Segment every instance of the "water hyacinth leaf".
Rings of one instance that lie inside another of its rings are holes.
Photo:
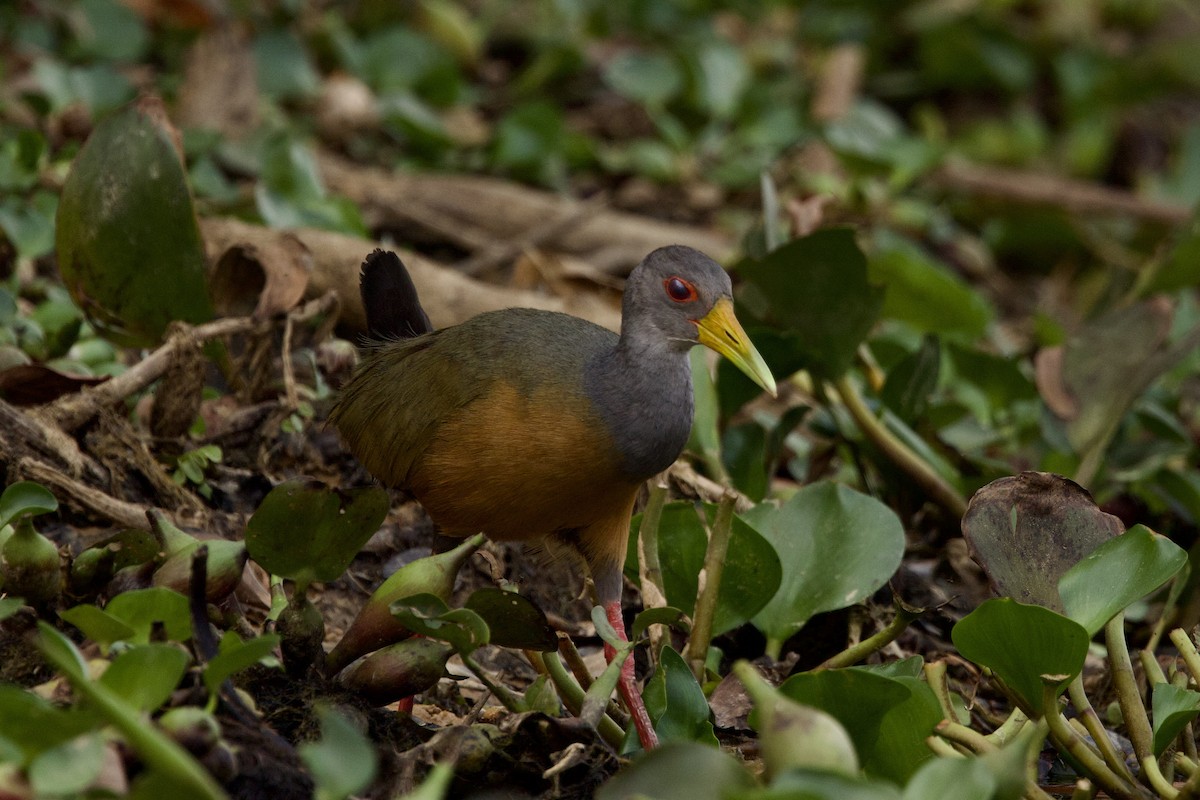
[[[1026,605],[1007,598],[995,598],[985,602],[953,627],[952,636],[953,644],[965,658],[979,665],[987,667],[1014,693],[1023,710],[1033,716],[1040,716],[1043,710],[1043,675],[1061,675],[1066,677],[1059,684],[1059,692],[1081,671],[1090,639],[1087,630],[1072,620],[1039,605]]]
[[[953,797],[957,800],[992,800],[997,786],[996,778],[979,758],[952,759],[948,758],[937,758],[924,765],[906,786],[902,800],[928,800],[928,798]]]
[[[206,687],[210,693],[216,693],[223,681],[240,671],[248,668],[271,656],[281,637],[276,634],[267,634],[244,641],[237,639],[236,634],[226,634],[221,644],[220,652],[208,662],[204,669],[203,678]]]
[[[743,624],[766,605],[780,584],[781,566],[774,549],[759,532],[735,517],[713,623],[713,635],[719,635]],[[685,501],[664,505],[659,525],[658,540],[664,592],[670,605],[690,612],[694,609],[698,590],[698,577],[703,568],[708,542],[707,532],[693,505]],[[705,509],[710,519],[715,515],[715,506],[707,505]],[[633,523],[636,530],[639,524],[636,518]]]
[[[1120,534],[1124,528],[1118,519],[1101,511],[1086,490],[1062,476],[1038,472],[1023,472],[1016,476],[998,479],[983,487],[972,497],[962,521],[963,534],[975,558],[987,573],[999,594],[1027,603],[1035,603],[1055,611],[1063,611],[1058,582],[1068,570],[1101,545]]]
[[[466,601],[465,607],[479,615],[490,629],[490,642],[499,646],[548,652],[557,650],[558,638],[554,630],[549,624],[544,612],[534,603],[521,595],[494,587],[485,587],[474,592]]]
[[[655,52],[627,51],[617,55],[609,61],[603,73],[604,82],[617,93],[629,99],[651,106],[661,106],[674,97],[683,87],[683,77],[674,59],[667,54]]]
[[[630,628],[630,633],[629,637],[631,641],[637,641],[644,632],[652,625],[658,624],[671,626],[685,633],[689,632],[690,628],[687,624],[684,614],[680,609],[670,606],[647,608],[637,614]]]
[[[1190,690],[1164,683],[1154,685],[1152,694],[1153,750],[1156,756],[1162,754],[1182,731],[1186,725],[1200,715],[1200,692]]]
[[[936,698],[924,682],[915,678],[893,678],[867,669],[851,668],[796,674],[779,686],[782,693],[798,702],[818,708],[835,717],[849,733],[866,774],[904,783],[924,761],[933,756],[924,742],[942,717]]]
[[[819,770],[792,769],[773,780],[769,787],[731,793],[723,797],[722,800],[821,800],[901,800],[900,790],[891,784],[883,781],[872,781]]]
[[[390,606],[391,614],[411,632],[434,639],[448,642],[461,654],[468,654],[490,641],[490,633],[487,623],[475,612],[467,608],[451,609],[439,597],[429,594],[421,594],[395,601]]]
[[[765,607],[754,616],[753,623],[768,637],[768,652],[777,657],[784,640],[801,629],[814,614],[844,608],[863,600],[883,585],[899,566],[905,545],[903,526],[894,512],[879,501],[838,484],[823,482],[804,487],[779,508],[762,503],[741,516],[774,547],[783,569],[780,587]]]
[[[930,397],[937,387],[940,373],[941,349],[939,340],[934,335],[926,335],[917,350],[902,359],[889,370],[880,395],[881,401],[903,421],[910,424],[922,414],[928,404]]]
[[[683,658],[669,646],[665,646],[660,656],[659,666],[645,687],[643,698],[657,733],[661,741],[693,741],[718,746],[711,719],[712,713],[704,693]]]
[[[887,288],[882,310],[883,316],[907,323],[921,332],[962,335],[973,339],[983,335],[994,314],[987,301],[945,264],[939,261],[915,242],[894,234],[882,233],[876,236],[876,247],[870,259],[870,277]]]
[[[330,581],[339,578],[365,543],[379,528],[386,516],[390,502],[386,491],[378,487],[365,487],[345,492],[332,489],[313,479],[297,478],[279,484],[264,499],[247,524],[245,538],[251,558],[270,572],[305,585],[314,581]],[[303,528],[304,536],[296,536],[297,525]]]
[[[34,759],[28,769],[29,781],[37,796],[50,796],[71,795],[84,791],[98,776],[103,766],[105,751],[105,742],[99,734],[94,733],[75,738],[47,750]]]
[[[1181,570],[1188,562],[1188,553],[1170,540],[1139,524],[1123,534],[1102,544],[1065,573],[1059,584],[1065,615],[1079,623],[1092,635],[1099,631],[1107,622],[1132,603],[1157,589]]]
[[[79,605],[62,612],[60,616],[66,621],[78,628],[88,639],[106,647],[114,642],[132,639],[135,634],[134,629],[122,620],[93,605]]]
[[[156,623],[162,623],[168,638],[174,641],[183,642],[191,639],[191,624],[187,598],[175,591],[158,586],[144,589],[122,592],[108,602],[104,610],[110,615],[130,626],[135,632],[130,641],[143,644],[147,643]]]
[[[317,783],[317,796],[329,800],[341,800],[356,794],[368,786],[376,774],[378,757],[375,748],[362,733],[341,714],[329,708],[319,708],[318,712],[321,728],[321,738],[316,742],[302,744],[297,750]]]
[[[0,683],[0,717],[3,721],[5,735],[20,751],[27,760],[46,750],[70,739],[94,726],[94,720],[88,716],[58,707],[22,687],[12,683]]]
[[[78,307],[111,339],[124,345],[145,346],[158,342],[169,323],[179,320],[195,324],[210,320],[213,315],[205,281],[205,254],[185,174],[160,103],[142,100],[105,119],[98,125],[76,157],[63,188],[56,220],[56,250],[62,278]]]
[[[112,690],[127,703],[140,711],[152,711],[162,705],[178,685],[190,661],[188,654],[178,647],[170,644],[151,643],[136,646],[124,651],[114,659],[99,679],[100,683]]]
[[[849,366],[859,345],[878,319],[883,302],[884,290],[870,281],[865,257],[856,244],[853,231],[847,228],[830,228],[791,241],[760,259],[745,260],[736,268],[743,281],[738,300],[751,317],[784,333],[788,347],[801,358],[807,368],[826,378],[837,378]],[[760,350],[774,369],[776,363],[760,345]]]
[[[0,528],[19,517],[27,515],[33,516],[56,511],[58,507],[58,502],[52,493],[40,484],[30,481],[18,481],[8,486],[0,497]]]
[[[668,742],[650,752],[619,772],[598,789],[596,796],[597,800],[620,800],[633,797],[668,800],[685,796],[691,800],[720,800],[740,789],[749,789],[754,783],[749,773],[736,758],[722,751],[695,742]]]

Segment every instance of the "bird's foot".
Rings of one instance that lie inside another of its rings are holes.
[[[618,684],[618,691],[630,714],[643,749],[650,750],[658,746],[658,739],[641,696],[635,683],[634,662],[631,654],[623,663]],[[627,642],[627,636],[619,602],[605,605],[606,616],[619,637]],[[615,649],[605,644],[605,657],[610,663],[616,655]]]

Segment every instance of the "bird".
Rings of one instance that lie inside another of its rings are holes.
[[[483,313],[459,324],[434,331],[401,259],[390,251],[374,250],[361,265],[360,284],[370,340],[364,356],[336,400],[329,417],[358,462],[382,484],[404,490],[420,502],[441,533],[458,537],[482,532],[496,541],[542,542],[576,549],[590,572],[599,604],[621,639],[626,637],[621,611],[622,575],[634,503],[642,483],[669,467],[682,453],[692,427],[694,403],[689,351],[699,343],[727,358],[773,397],[777,388],[770,371],[734,314],[731,279],[721,266],[701,252],[679,244],[654,249],[628,276],[623,295],[620,334],[565,313],[515,307]],[[624,661],[617,686],[645,750],[655,746],[658,740],[636,685],[632,659]],[[606,645],[609,662],[616,651]]]

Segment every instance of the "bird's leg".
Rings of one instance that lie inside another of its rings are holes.
[[[646,751],[655,748],[659,743],[641,696],[638,692],[635,683],[633,654],[629,654],[622,666],[618,683],[618,690],[630,714],[642,746]],[[628,641],[622,614],[620,600],[605,603],[604,607],[608,620],[619,637],[624,641]],[[616,654],[616,649],[606,643],[604,649],[606,660],[611,663]]]

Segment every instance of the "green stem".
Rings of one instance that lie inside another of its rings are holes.
[[[812,671],[817,671],[826,669],[847,667],[862,661],[872,653],[884,647],[899,637],[908,626],[919,617],[921,612],[908,608],[897,601],[895,618],[887,626],[866,639],[832,656]],[[947,719],[954,719],[951,714]]]
[[[947,678],[947,667],[945,661],[940,660],[935,662],[926,662],[923,667],[926,682],[933,692],[938,702],[945,720],[957,721],[957,716],[954,710]]]
[[[1071,800],[1093,800],[1097,794],[1098,788],[1096,785],[1086,778],[1081,778],[1077,780],[1075,788],[1071,796]]]
[[[1182,628],[1176,628],[1170,632],[1169,637],[1179,652],[1185,667],[1190,674],[1193,681],[1200,683],[1200,656],[1188,634]]]
[[[832,383],[847,410],[864,435],[940,504],[957,517],[965,514],[967,502],[955,488],[889,430],[870,410],[853,382],[844,374]]]
[[[1105,635],[1113,683],[1129,736],[1139,763],[1144,763],[1147,758],[1153,758],[1152,749],[1153,734],[1141,695],[1138,689],[1124,634],[1124,613],[1119,613],[1105,625]]]
[[[966,756],[947,741],[936,735],[930,735],[925,741],[928,747],[939,757],[956,758],[965,758]]]
[[[646,507],[643,512],[638,534],[639,542],[639,562],[641,566],[641,579],[643,586],[648,583],[654,586],[660,594],[664,594],[662,569],[659,555],[658,534],[662,513],[668,493],[666,484],[656,479],[650,486]]]
[[[935,728],[935,733],[943,738],[967,748],[977,754],[983,754],[998,751],[998,747],[978,732],[959,723],[948,720],[942,720]]]
[[[727,490],[720,501],[712,528],[705,559],[704,567],[706,578],[704,587],[696,601],[693,628],[687,644],[687,660],[698,682],[704,684],[708,651],[711,641],[719,591],[731,536],[733,516],[737,495]]]
[[[463,663],[487,688],[508,711],[515,713],[520,713],[525,710],[522,699],[506,687],[493,681],[483,668],[470,655],[460,652],[459,656]]]
[[[1123,758],[1117,751],[1102,722],[1090,702],[1084,689],[1081,673],[1069,684],[1068,693],[1080,720],[1107,764],[1116,772],[1130,782],[1135,780]]]
[[[1172,784],[1162,773],[1153,754],[1141,759],[1142,774],[1147,780],[1152,789],[1164,800],[1177,800],[1179,793]]]
[[[1048,683],[1043,689],[1044,718],[1049,726],[1050,736],[1057,747],[1070,755],[1103,790],[1116,797],[1131,800],[1137,797],[1134,787],[1121,779],[1119,775],[1111,770],[1096,750],[1092,749],[1083,738],[1078,735],[1062,714],[1056,694],[1056,684]]]
[[[579,716],[583,706],[585,695],[584,691],[565,668],[557,653],[552,652],[544,653],[529,650],[527,654],[536,668],[548,675],[564,705],[574,716]],[[624,740],[624,733],[618,724],[607,716],[602,716],[596,727],[597,731],[607,744],[615,750],[620,750]]]

